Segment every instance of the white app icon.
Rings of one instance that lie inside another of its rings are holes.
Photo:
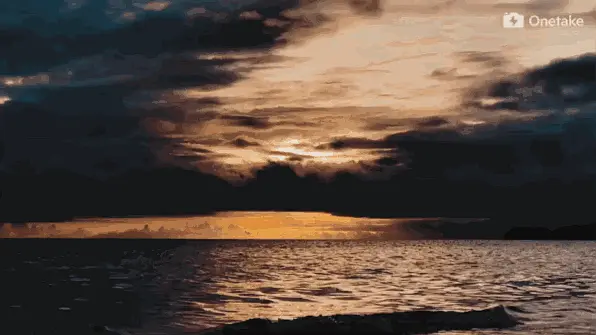
[[[506,13],[503,15],[503,19],[502,23],[504,28],[523,28],[524,26],[524,15],[514,12],[510,12],[512,13]]]

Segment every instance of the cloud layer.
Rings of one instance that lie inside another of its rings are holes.
[[[85,228],[71,229],[65,229],[55,224],[40,224],[14,225],[6,224],[0,227],[0,238],[92,238],[151,239],[243,239],[250,238],[251,234],[243,228],[237,225],[229,225],[224,227],[207,223],[201,223],[203,224],[189,225],[182,229],[176,228],[169,228],[162,226],[157,229],[151,229],[147,224],[143,228],[137,229],[115,230],[107,232],[97,233]]]
[[[585,53],[533,67],[517,64],[518,58],[504,52],[452,49],[450,64],[433,65],[439,59],[448,62],[434,49],[450,40],[441,31],[412,41],[387,39],[388,34],[373,23],[391,23],[396,3],[330,1],[252,3],[237,7],[153,7],[132,15],[125,25],[103,17],[91,31],[78,30],[72,37],[59,25],[3,28],[0,38],[0,128],[4,152],[0,174],[3,196],[0,206],[0,221],[50,221],[92,216],[201,214],[227,210],[325,211],[345,215],[380,217],[500,217],[541,215],[545,217],[592,216],[589,200],[594,194],[595,151],[596,53]],[[397,59],[388,52],[375,52],[376,43],[382,46],[403,52]],[[402,84],[388,89],[374,82]],[[550,2],[544,12],[565,4]],[[263,80],[270,75],[279,86]],[[24,58],[23,50],[37,49]],[[412,7],[410,13],[424,14]],[[328,51],[316,49],[327,44]]]

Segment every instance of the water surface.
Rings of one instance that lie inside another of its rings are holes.
[[[591,334],[596,327],[596,254],[594,242],[423,241],[370,242],[364,241],[273,241],[59,240],[2,240],[1,277],[3,328],[11,334],[85,334],[91,324],[123,329],[140,334],[173,334],[196,331],[253,318],[286,319],[312,315],[361,314],[425,310],[446,311],[465,311],[501,305],[511,307],[510,313],[524,323],[512,328],[446,333],[454,334]]]

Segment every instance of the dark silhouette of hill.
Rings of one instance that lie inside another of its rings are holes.
[[[596,223],[581,225],[573,225],[550,229],[543,227],[515,227],[508,231],[504,236],[505,239],[512,240],[596,240]]]

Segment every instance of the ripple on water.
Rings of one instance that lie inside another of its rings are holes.
[[[258,289],[261,292],[267,294],[271,294],[281,292],[282,290],[281,288],[273,287],[262,287]]]
[[[352,292],[333,287],[319,287],[321,288],[317,288],[306,290],[298,290],[297,292],[305,295],[318,296],[327,296],[340,295],[349,294]]]
[[[177,324],[192,330],[254,318],[277,319],[291,319],[310,315],[359,314],[418,311],[467,311],[472,308],[481,309],[497,304],[516,307],[508,308],[524,322],[510,331],[520,334],[587,334],[584,330],[596,327],[593,316],[596,312],[596,243],[537,244],[529,248],[524,243],[491,241],[425,242],[368,242],[360,241],[320,244],[315,241],[279,242],[275,241],[243,242],[219,242],[217,249],[203,242],[189,242],[181,252],[184,258],[196,262],[190,267],[176,261],[177,248],[171,249],[173,262],[160,260],[157,266],[136,269],[137,273],[145,276],[128,276],[129,269],[117,271],[107,267],[105,259],[97,262],[100,268],[82,272],[80,265],[57,271],[65,264],[71,266],[68,259],[50,258],[51,266],[33,267],[35,271],[46,271],[47,275],[32,275],[28,285],[35,285],[36,292],[62,292],[62,286],[68,286],[71,295],[48,307],[56,314],[60,306],[74,308],[75,313],[58,313],[64,318],[109,299],[111,307],[122,301],[119,311],[133,308],[129,299],[137,294],[153,303],[145,307],[154,323]],[[27,292],[6,299],[6,306],[16,314],[19,309],[12,306],[30,306],[24,299]],[[2,272],[3,277],[17,278],[21,266],[13,263],[3,269],[16,268],[15,272]],[[89,299],[92,303],[68,305],[79,298]],[[86,281],[77,282],[77,278],[91,279],[92,287],[84,288]],[[498,332],[469,332],[464,334],[502,334]],[[145,260],[133,264],[153,264]],[[284,267],[279,264],[293,264]]]
[[[301,297],[289,296],[276,296],[275,299],[280,301],[295,302],[313,302],[315,301],[305,298]]]

